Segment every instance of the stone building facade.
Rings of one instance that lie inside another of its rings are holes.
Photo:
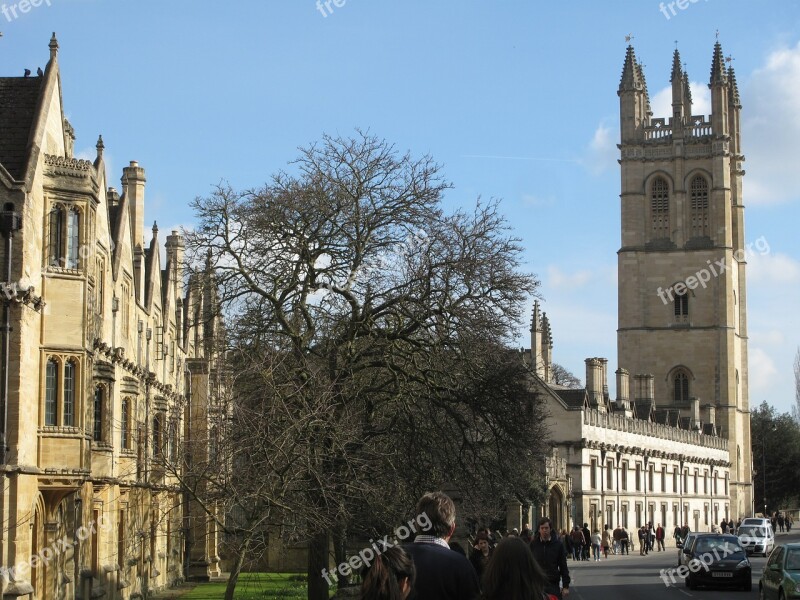
[[[620,524],[629,528],[648,522],[660,523],[670,531],[678,523],[703,532],[722,520],[744,518],[752,512],[752,474],[748,391],[744,220],[739,95],[733,68],[726,68],[719,42],[713,49],[710,83],[712,110],[710,117],[693,115],[689,79],[675,50],[672,71],[672,116],[653,119],[644,73],[631,46],[627,50],[619,89],[621,134],[621,247],[618,253],[618,361],[615,401],[609,398],[606,358],[586,359],[586,388],[572,389],[553,383],[553,338],[549,320],[535,305],[531,330],[531,350],[525,354],[534,374],[535,388],[549,411],[556,457],[565,463],[567,478],[548,475],[547,499],[538,514],[552,516],[560,528],[587,521],[593,529]]]
[[[183,240],[176,230],[166,237],[163,266],[157,227],[148,232],[144,224],[145,170],[135,162],[124,168],[120,193],[108,185],[101,137],[94,162],[73,157],[75,133],[64,116],[56,35],[50,40],[50,59],[44,72],[35,77],[0,77],[0,220],[3,305],[2,408],[2,474],[0,559],[3,597],[50,598],[135,598],[172,584],[189,574],[207,576],[216,572],[216,530],[181,493],[173,466],[180,464],[185,440],[192,437],[194,458],[202,461],[208,439],[207,418],[215,374],[213,344],[217,326],[208,318],[213,296],[207,277],[193,277],[184,295]]]

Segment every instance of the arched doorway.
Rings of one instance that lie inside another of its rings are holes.
[[[564,512],[564,496],[559,487],[556,485],[549,490],[548,516],[551,520],[553,528],[559,532],[566,527]]]

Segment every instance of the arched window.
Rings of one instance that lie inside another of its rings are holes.
[[[682,372],[678,372],[673,379],[673,399],[675,403],[688,403],[689,399],[689,379],[686,373]]]
[[[69,361],[65,364],[64,373],[63,400],[63,425],[71,427],[75,425],[75,402],[76,380],[76,367],[74,361]]]
[[[709,236],[709,200],[708,181],[703,177],[698,175],[692,179],[690,186],[690,208],[691,230],[691,237]]]
[[[656,177],[651,184],[651,211],[653,239],[670,238],[669,198],[669,187],[667,181],[662,177]]]
[[[93,408],[93,439],[95,442],[99,442],[103,440],[103,428],[104,406],[104,390],[102,386],[97,386],[95,390]]]
[[[50,211],[49,218],[49,265],[59,267],[63,266],[63,258],[64,260],[63,249],[64,217],[63,212],[59,207],[55,207]]]
[[[71,269],[78,269],[79,265],[79,212],[75,209],[70,209],[67,214],[66,253],[66,268]]]
[[[80,268],[79,257],[80,235],[80,211],[75,208],[66,209],[62,206],[56,206],[49,212],[49,243],[48,256],[50,265],[59,268],[76,269]]]
[[[169,434],[169,460],[174,463],[176,461],[177,453],[177,432],[178,426],[176,421],[172,420],[170,423]]]
[[[46,368],[45,395],[45,426],[57,426],[57,420],[58,383],[58,363],[52,358],[47,361]]]
[[[120,429],[121,437],[121,448],[126,450],[130,448],[130,428],[131,406],[131,400],[126,398],[122,400],[121,409]]]
[[[160,416],[156,415],[153,419],[152,426],[153,452],[153,456],[161,456],[162,452],[162,425]]]
[[[674,303],[674,314],[678,321],[688,317],[689,309],[689,299],[688,292],[684,290],[682,294],[680,294],[676,291]]]

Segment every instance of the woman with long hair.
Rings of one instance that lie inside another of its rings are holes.
[[[496,547],[492,557],[487,566],[482,579],[483,600],[541,600],[548,597],[544,591],[546,579],[543,571],[536,561],[527,545],[520,538],[510,537],[502,540]]]
[[[399,546],[394,546],[376,557],[371,565],[362,573],[361,600],[404,600],[409,594],[413,586],[416,573],[412,558]]]

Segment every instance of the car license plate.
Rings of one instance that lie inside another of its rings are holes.
[[[733,573],[731,572],[712,572],[712,576],[715,577],[723,577],[721,578],[729,577],[733,577]]]

